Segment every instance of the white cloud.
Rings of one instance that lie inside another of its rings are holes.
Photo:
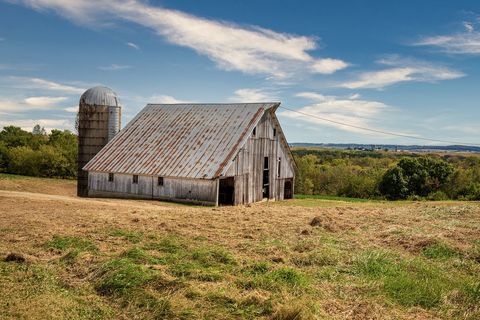
[[[356,79],[342,83],[337,86],[350,89],[371,88],[382,88],[402,82],[414,81],[419,82],[434,82],[442,80],[447,80],[459,78],[466,75],[462,72],[445,67],[421,61],[409,59],[401,58],[397,56],[393,56],[377,61],[380,64],[391,67],[389,68],[377,71],[361,73]]]
[[[419,40],[413,43],[413,45],[420,46],[426,46],[435,47],[446,53],[455,54],[459,54],[480,55],[480,32],[475,29],[476,25],[480,22],[480,20],[475,22],[464,21],[462,24],[465,30],[465,31],[445,35],[429,36],[423,37]]]
[[[140,50],[140,47],[136,44],[132,42],[127,42],[126,45],[134,49],[139,50]]]
[[[50,132],[52,129],[71,130],[73,129],[73,124],[70,120],[62,119],[13,119],[9,120],[0,120],[0,127],[8,126],[11,125],[15,126],[20,127],[24,130],[28,131],[32,131],[33,127],[38,124],[42,127],[44,127],[47,132]]]
[[[233,96],[229,98],[230,101],[235,102],[260,102],[273,101],[278,100],[274,96],[274,94],[268,91],[262,89],[242,88],[244,89],[239,89],[235,91]]]
[[[41,108],[46,107],[51,107],[55,105],[68,99],[67,97],[55,97],[41,96],[37,96],[35,97],[31,97],[24,99],[25,104],[32,107],[37,107]]]
[[[314,62],[312,66],[312,70],[317,73],[324,74],[331,74],[337,71],[348,67],[350,65],[342,60],[327,58],[325,59],[319,59]]]
[[[19,99],[14,99],[0,100],[0,113],[6,113],[10,114],[28,112],[34,110],[52,110],[57,109],[58,104],[67,100],[67,97],[59,97],[37,96],[29,97],[21,100]]]
[[[471,22],[465,21],[464,20],[463,25],[467,32],[473,32],[474,30],[474,24]]]
[[[191,101],[181,100],[176,98],[172,96],[166,95],[155,95],[149,98],[150,99],[148,103],[168,104],[174,104],[191,103]]]
[[[1,113],[10,112],[15,112],[19,110],[19,106],[18,105],[15,101],[9,100],[0,100],[0,115]]]
[[[97,67],[101,70],[108,71],[114,71],[128,69],[132,67],[128,65],[122,65],[112,64],[107,66],[103,66]]]
[[[135,0],[122,0],[118,1],[108,0],[93,1],[83,0],[16,0],[37,10],[53,10],[81,24],[97,24],[105,22],[106,17],[124,20],[138,24],[150,29],[169,42],[181,46],[190,48],[214,61],[219,68],[226,70],[235,70],[250,74],[261,74],[276,78],[286,78],[300,72],[305,73],[309,72],[329,74],[345,68],[349,64],[337,59],[321,59],[313,57],[308,52],[317,48],[316,39],[312,37],[282,33],[254,26],[243,26],[221,21],[199,17],[175,10],[153,6],[146,2]]]
[[[297,110],[303,114],[291,111],[282,111],[280,115],[286,117],[324,126],[334,127],[338,129],[352,132],[365,134],[367,131],[339,124],[344,123],[355,126],[376,129],[375,124],[375,120],[380,120],[391,107],[381,102],[365,100],[356,100],[357,97],[351,98],[345,98],[334,96],[327,96],[313,92],[302,92],[295,95],[298,97],[304,98],[312,101],[312,103]],[[335,123],[326,121],[310,116],[311,115],[341,123]]]
[[[74,106],[70,107],[64,108],[64,111],[72,113],[77,113],[78,111],[78,106]]]

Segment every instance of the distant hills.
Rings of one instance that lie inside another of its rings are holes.
[[[291,143],[290,146],[293,147],[316,148],[341,149],[354,150],[378,150],[399,151],[422,152],[469,152],[480,153],[480,147],[459,145],[439,146],[429,145],[431,146],[419,145],[404,145],[382,144],[346,144],[324,143]]]

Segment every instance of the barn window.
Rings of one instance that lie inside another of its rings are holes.
[[[268,170],[269,168],[269,159],[268,157],[264,157],[264,170]]]
[[[113,173],[109,173],[108,176],[108,180],[109,182],[113,182],[114,180],[114,174]]]
[[[254,127],[252,135],[254,138],[256,135],[256,127]]]
[[[276,128],[273,128],[273,135],[275,138],[277,131],[276,133]]]
[[[280,178],[281,174],[281,159],[279,156],[278,160],[277,173],[277,177]]]
[[[162,177],[158,177],[158,186],[163,186],[164,184],[164,178]]]
[[[138,184],[138,175],[133,175],[133,184]]]

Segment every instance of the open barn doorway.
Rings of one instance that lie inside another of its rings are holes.
[[[293,183],[292,179],[286,179],[284,183],[284,199],[292,199],[293,197]]]
[[[234,198],[235,190],[234,185],[235,185],[234,181],[234,177],[226,177],[228,178],[223,178],[219,180],[219,185],[218,204],[221,205],[234,205]]]

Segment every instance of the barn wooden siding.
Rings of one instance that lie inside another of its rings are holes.
[[[254,137],[251,133],[245,144],[234,159],[225,176],[235,177],[235,204],[243,204],[256,202],[263,200],[263,179],[264,157],[269,157],[269,172],[270,190],[269,199],[276,200],[284,200],[284,187],[285,179],[291,179],[293,184],[294,174],[294,163],[280,127],[273,113],[266,111],[256,127],[256,133]],[[279,163],[278,159],[281,159],[280,164],[280,176],[278,176],[278,167]],[[273,133],[274,127],[277,132],[275,137]]]
[[[114,182],[108,181],[109,173],[93,172],[89,172],[88,182],[89,182],[89,196],[106,197],[135,198],[152,199],[173,200],[212,205],[215,205],[217,200],[217,180],[189,179],[163,177],[163,186],[158,185],[158,176],[138,175],[138,183],[133,183],[133,175],[125,174],[114,174]]]

